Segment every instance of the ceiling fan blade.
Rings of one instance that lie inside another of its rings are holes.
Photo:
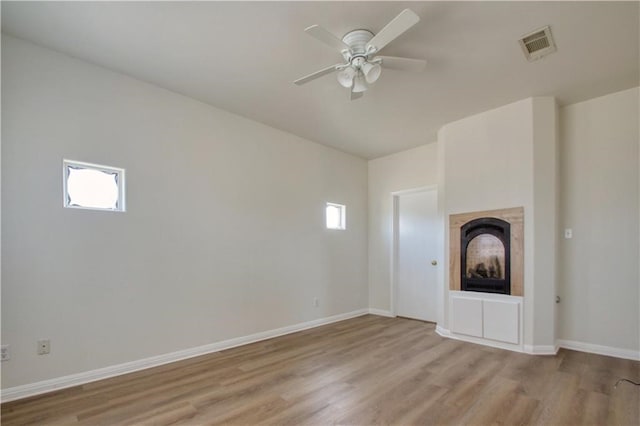
[[[405,9],[390,22],[367,43],[367,49],[374,49],[374,52],[378,52],[382,49],[389,43],[402,34],[414,25],[420,20],[419,16],[409,9]]]
[[[349,49],[348,45],[334,35],[322,27],[318,25],[313,25],[305,29],[305,32],[320,41],[324,43],[341,51],[345,49]]]
[[[352,101],[360,98],[363,97],[364,92],[354,92],[352,87],[352,90],[350,90],[350,100]]]
[[[303,77],[294,81],[295,85],[301,85],[337,70],[342,64],[336,64],[329,67],[325,68]]]
[[[426,60],[408,58],[387,56],[377,56],[374,60],[379,58],[382,59],[381,66],[385,68],[406,71],[417,72],[421,72],[425,69],[427,62]]]

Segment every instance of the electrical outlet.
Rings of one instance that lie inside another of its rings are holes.
[[[2,345],[0,348],[1,361],[6,361],[10,360],[10,349],[9,345]]]
[[[316,296],[316,298],[314,298],[313,303],[314,307],[319,307],[319,300]]]
[[[49,354],[50,352],[50,340],[46,339],[41,339],[43,340],[38,340],[38,352],[37,350],[38,355],[42,355]]]

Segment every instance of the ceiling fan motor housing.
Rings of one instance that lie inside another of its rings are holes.
[[[368,63],[368,56],[371,52],[367,50],[367,45],[374,36],[373,32],[361,29],[351,31],[344,36],[342,40],[345,44],[349,46],[349,50],[345,50],[341,53],[351,67],[353,71],[346,69],[338,75],[338,81],[345,87],[351,87],[353,92],[358,93],[363,92],[367,90],[367,85],[376,81],[380,74],[380,65]]]
[[[360,29],[348,32],[341,40],[350,47],[350,52],[344,52],[343,54],[346,60],[350,60],[351,57],[360,56],[365,56],[366,58],[367,53],[366,44],[373,38],[374,34],[367,30]]]

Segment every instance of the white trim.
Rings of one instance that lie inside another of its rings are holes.
[[[268,339],[324,325],[368,314],[370,310],[365,308],[350,312],[262,332],[174,352],[107,367],[38,382],[4,389],[0,390],[0,398],[3,403],[95,381],[129,373],[215,352]]]
[[[431,190],[437,190],[439,185],[435,184],[431,184],[431,185],[424,186],[403,190],[390,192],[392,196],[397,196],[410,194],[424,192]]]
[[[450,331],[447,329],[445,329],[439,325],[437,325],[435,330],[437,334],[441,336],[442,337],[449,338],[451,335]]]
[[[121,212],[126,212],[125,179],[125,169],[121,168],[73,160],[65,159],[63,157],[63,207],[65,208],[102,211]],[[69,170],[72,168],[81,168],[100,171],[106,173],[115,173],[117,176],[117,182],[118,198],[115,208],[106,208],[82,206],[69,204],[68,186]]]
[[[597,354],[638,361],[640,361],[640,351],[613,347],[588,343],[569,340],[557,339],[557,345],[562,348]]]
[[[436,333],[442,337],[461,341],[469,343],[477,344],[501,349],[510,350],[516,352],[524,352],[522,346],[518,345],[510,344],[477,337],[469,336],[453,333],[449,330],[443,328],[439,326],[436,326]]]
[[[399,198],[397,194],[391,193],[392,211],[391,236],[390,270],[389,282],[390,302],[390,311],[393,316],[397,316],[396,299],[397,265],[398,263],[399,219]]]
[[[325,211],[325,219],[326,229],[331,230],[346,230],[346,205],[339,204],[330,202],[326,202]],[[329,226],[328,222],[327,209],[330,207],[337,208],[339,211],[339,223],[335,226]]]
[[[450,297],[457,297],[479,299],[483,300],[498,301],[511,302],[524,304],[524,297],[520,296],[515,296],[503,294],[494,293],[490,293],[471,291],[450,290],[449,293]]]
[[[575,341],[558,339],[555,345],[524,345],[522,349],[512,346],[507,346],[487,340],[453,334],[448,330],[437,325],[436,333],[443,337],[473,343],[481,344],[493,347],[531,354],[536,355],[556,355],[559,349],[562,348],[625,359],[640,361],[640,351],[606,346]]]
[[[529,354],[538,355],[556,355],[559,349],[558,345],[524,345],[524,352]]]
[[[369,314],[387,317],[393,317],[391,318],[397,317],[390,312],[391,311],[379,309],[373,308],[369,308],[368,313],[369,311]]]

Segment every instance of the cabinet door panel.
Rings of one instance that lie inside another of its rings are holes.
[[[483,334],[485,338],[508,343],[519,344],[519,310],[520,304],[516,302],[510,302],[490,300],[483,300]]]
[[[466,298],[460,297],[452,297],[452,332],[477,337],[482,337],[483,329],[482,323],[483,319],[482,313],[483,309],[481,299]]]

